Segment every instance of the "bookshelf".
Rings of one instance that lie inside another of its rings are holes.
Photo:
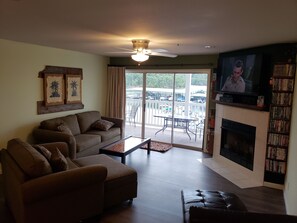
[[[270,108],[270,115],[268,132],[267,141],[267,146],[265,166],[265,174],[264,181],[279,184],[283,184],[285,178],[287,162],[288,148],[290,133],[290,128],[293,96],[296,65],[295,63],[284,63],[280,64],[275,64],[273,68],[272,85],[272,98]]]

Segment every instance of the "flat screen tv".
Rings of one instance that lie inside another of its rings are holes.
[[[223,93],[241,94],[248,95],[258,95],[260,90],[261,77],[261,73],[262,55],[258,54],[244,54],[240,55],[219,55],[219,65],[217,73],[217,91]]]

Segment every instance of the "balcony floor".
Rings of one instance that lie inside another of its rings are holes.
[[[181,147],[189,148],[197,150],[201,150],[202,149],[203,137],[203,130],[198,132],[195,142],[195,135],[191,133],[189,133],[191,140],[189,137],[185,131],[186,130],[174,128],[173,137],[173,144],[178,146]],[[157,127],[153,126],[146,126],[145,129],[145,137],[149,137],[154,141],[164,142],[169,143],[171,142],[171,128],[168,127],[164,132],[162,131],[158,133],[155,135],[156,132],[162,128],[162,126]],[[137,136],[141,137],[141,125],[136,123],[135,125],[132,123],[126,122],[125,133],[126,136],[130,135]]]

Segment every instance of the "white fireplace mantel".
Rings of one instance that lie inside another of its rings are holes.
[[[248,109],[219,104],[216,104],[216,117],[214,139],[213,157],[211,162],[208,166],[221,175],[237,185],[243,188],[247,187],[262,186],[264,182],[265,160],[266,150],[267,134],[269,119],[269,112]],[[253,170],[250,170],[220,155],[221,131],[222,118],[226,119],[256,127],[256,134],[254,156],[254,163]]]

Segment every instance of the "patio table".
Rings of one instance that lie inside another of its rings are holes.
[[[176,115],[173,117],[172,115],[164,114],[157,114],[159,115],[154,115],[154,117],[163,119],[163,127],[155,133],[155,135],[162,131],[164,132],[165,129],[172,126],[174,128],[184,129],[186,133],[190,139],[191,141],[191,137],[189,133],[189,132],[195,135],[195,133],[190,130],[189,127],[189,123],[193,121],[198,121],[198,119],[194,117],[180,115]]]

